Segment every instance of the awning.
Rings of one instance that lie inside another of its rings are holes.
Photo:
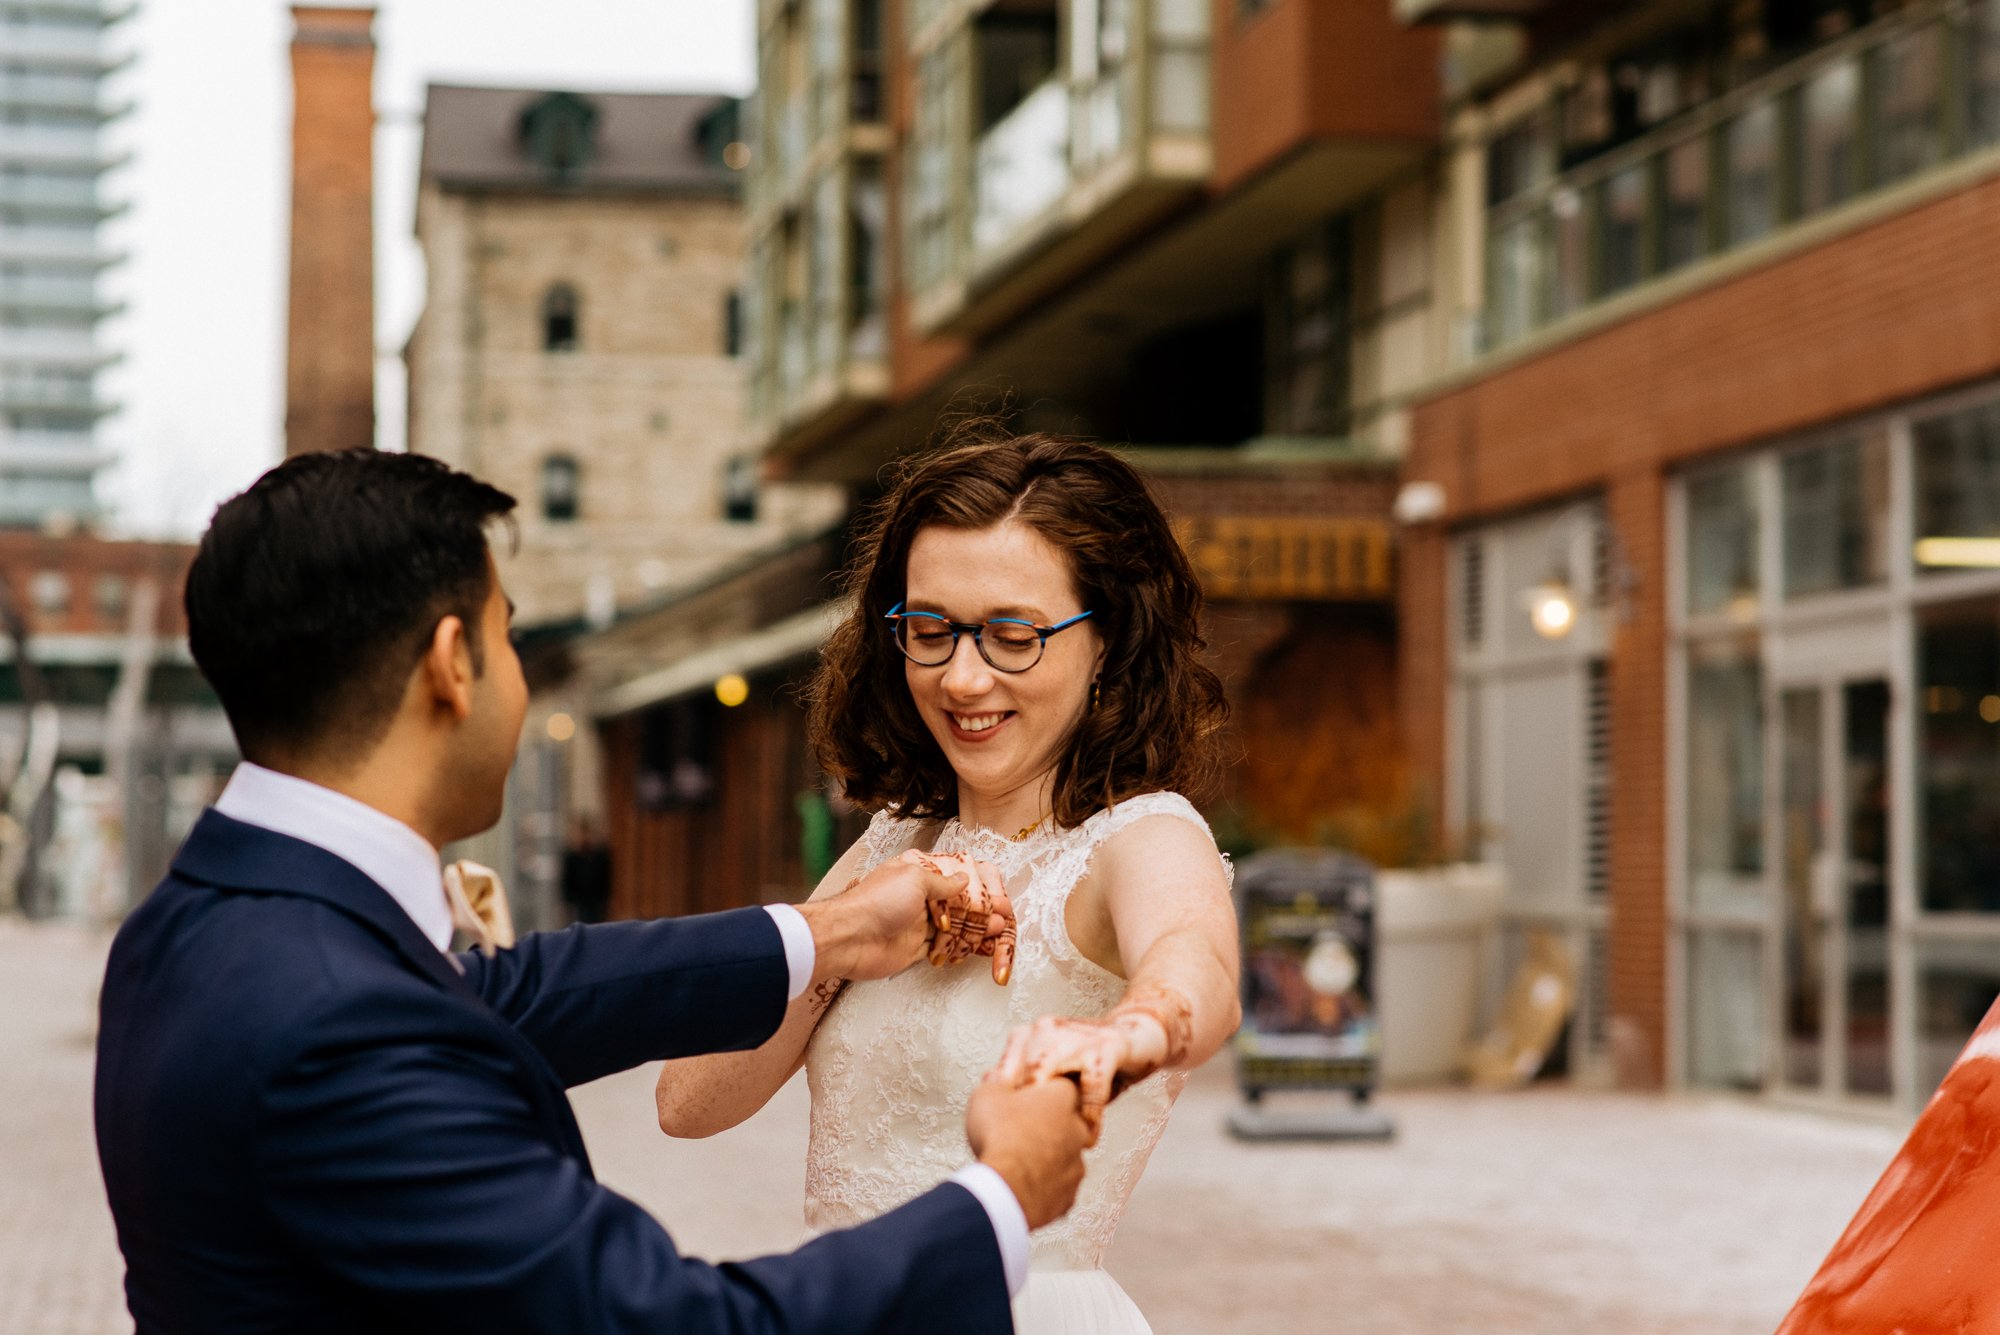
[[[716,680],[733,672],[745,675],[815,653],[834,628],[850,611],[845,600],[818,607],[696,652],[673,663],[601,692],[591,703],[592,716],[602,718],[628,713],[711,687]]]

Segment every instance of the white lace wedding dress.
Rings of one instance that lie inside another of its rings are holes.
[[[822,1019],[806,1051],[811,1107],[806,1183],[806,1223],[816,1232],[857,1224],[913,1199],[971,1160],[962,1124],[967,1101],[980,1076],[999,1058],[1008,1031],[1046,1013],[1095,1018],[1121,997],[1125,982],[1079,954],[1065,930],[1064,905],[1104,839],[1142,819],[1164,815],[1208,828],[1191,804],[1175,793],[1155,793],[1129,799],[1069,830],[1044,830],[1017,842],[982,828],[877,815],[864,837],[866,857],[860,875],[911,847],[968,855],[1000,866],[1017,916],[1017,961],[1010,985],[996,986],[983,957],[944,970],[921,963],[890,979],[850,984]],[[1087,1174],[1072,1212],[1034,1236],[1031,1278],[1013,1307],[1019,1335],[1149,1335],[1150,1328],[1130,1298],[1100,1266],[1126,1203],[1163,1129],[1186,1075],[1161,1072],[1130,1088],[1109,1106],[1100,1143],[1086,1155]]]

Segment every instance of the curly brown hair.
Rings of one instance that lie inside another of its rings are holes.
[[[1098,699],[1082,716],[1062,750],[1054,778],[1052,817],[1066,828],[1127,797],[1155,790],[1174,790],[1197,799],[1211,789],[1221,764],[1220,734],[1228,712],[1220,678],[1203,663],[1202,592],[1191,564],[1143,480],[1124,459],[1100,446],[1052,434],[1011,436],[988,422],[960,426],[942,447],[910,456],[897,467],[886,495],[864,514],[844,585],[853,609],[831,634],[807,689],[809,745],[818,764],[856,804],[871,810],[886,806],[909,818],[943,818],[957,813],[957,777],[911,701],[901,656],[881,618],[903,598],[909,552],[918,531],[929,526],[978,531],[1011,519],[1028,525],[1064,554],[1104,646]]]

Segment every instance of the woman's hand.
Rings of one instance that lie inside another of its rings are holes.
[[[901,854],[902,860],[951,876],[965,876],[965,887],[954,895],[930,900],[932,933],[927,956],[934,966],[957,964],[975,955],[991,956],[993,981],[1004,986],[1009,981],[1015,957],[1015,920],[1002,875],[994,864],[948,854],[931,854],[913,850]]]
[[[1169,988],[1150,986],[1132,989],[1101,1021],[1048,1015],[1012,1032],[994,1073],[1001,1080],[1018,1085],[1049,1077],[1068,1076],[1078,1083],[1082,1116],[1090,1127],[1093,1146],[1100,1134],[1105,1106],[1122,1090],[1158,1070],[1187,1059],[1190,1006],[1186,998]]]

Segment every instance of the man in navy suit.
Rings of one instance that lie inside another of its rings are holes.
[[[1027,1261],[1028,1230],[1062,1214],[1074,1198],[1086,1135],[1069,1082],[981,1087],[966,1115],[975,1163],[904,1208],[786,1255],[717,1267],[683,1257],[650,1215],[596,1182],[563,1089],[650,1060],[758,1046],[818,981],[889,976],[923,957],[928,905],[963,882],[898,862],[825,903],[571,928],[492,954],[447,954],[452,925],[437,850],[496,822],[527,698],[485,532],[513,506],[507,495],[424,457],[356,452],[291,459],[218,510],[187,580],[190,649],[224,705],[246,760],[113,944],[103,992],[95,1100],[99,1154],[127,1268],[127,1298],[141,1332],[336,1331],[1005,1332]]]

